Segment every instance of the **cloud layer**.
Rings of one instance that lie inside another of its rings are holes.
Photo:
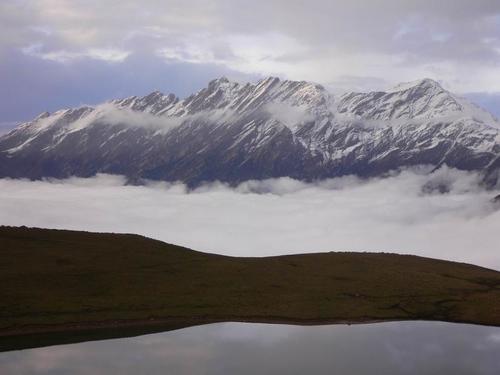
[[[136,233],[199,250],[231,255],[258,256],[306,252],[341,251],[380,251],[406,253],[473,263],[500,270],[500,256],[498,252],[498,227],[500,223],[500,210],[490,202],[495,192],[485,191],[478,187],[476,175],[443,168],[430,176],[408,171],[388,178],[363,181],[349,177],[329,180],[316,184],[308,184],[286,178],[271,180],[246,182],[233,189],[218,183],[205,186],[190,192],[181,184],[151,183],[146,186],[126,186],[120,176],[100,175],[94,178],[46,181],[0,180],[0,224],[36,226],[40,227]],[[436,188],[445,186],[450,191],[445,194],[438,194]]]

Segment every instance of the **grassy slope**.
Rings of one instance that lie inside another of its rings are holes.
[[[217,320],[319,322],[413,319],[441,320],[494,325],[500,325],[500,273],[475,266],[413,256],[367,253],[325,253],[259,258],[237,258],[202,253],[135,235],[101,234],[83,232],[0,227],[0,335],[28,332],[38,325],[55,325],[48,330],[57,330],[57,325],[75,322],[93,322],[113,320],[164,318],[179,322],[198,323]]]

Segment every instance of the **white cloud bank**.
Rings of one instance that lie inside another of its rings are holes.
[[[189,192],[183,184],[151,183],[146,186],[125,186],[123,177],[103,175],[87,179],[74,178],[50,181],[0,180],[0,224],[101,231],[136,233],[199,250],[231,255],[259,256],[305,252],[342,251],[380,251],[406,253],[472,263],[500,270],[498,231],[500,227],[500,209],[496,209],[490,199],[498,192],[485,191],[478,187],[476,175],[447,169],[443,169],[429,176],[407,171],[391,177],[364,182],[352,177],[333,179],[314,184],[308,184],[287,178],[246,182],[233,189],[217,183]],[[445,184],[450,190],[448,194],[422,193],[430,185]]]

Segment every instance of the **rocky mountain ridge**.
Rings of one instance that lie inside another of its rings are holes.
[[[479,171],[489,186],[498,184],[500,164],[500,124],[491,114],[446,90],[438,83],[429,79],[399,85],[385,92],[352,93],[336,96],[320,85],[303,81],[292,81],[269,77],[254,83],[239,84],[223,77],[210,82],[207,87],[184,99],[156,91],[143,97],[131,97],[112,101],[93,107],[88,106],[43,114],[0,137],[0,177],[22,177],[35,179],[45,177],[91,176],[97,173],[122,174],[139,183],[142,179],[181,181],[191,186],[217,180],[233,184],[246,180],[287,176],[303,180],[313,180],[352,174],[365,177],[382,175],[392,170],[419,165],[426,165],[430,170],[445,165],[458,169]]]

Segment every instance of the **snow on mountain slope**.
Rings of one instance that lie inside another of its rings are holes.
[[[486,125],[499,128],[498,122],[492,115],[473,104],[445,90],[438,82],[428,79],[424,79],[413,82],[400,84],[386,92],[354,93],[345,94],[341,98],[338,109],[342,113],[349,113],[364,119],[390,120],[395,119],[435,119],[443,117],[456,118],[468,117],[482,122]]]
[[[172,108],[179,100],[174,94],[165,95],[158,91],[155,91],[144,97],[139,97],[135,96],[123,99],[115,100],[111,102],[116,105],[120,108],[127,108],[136,111],[140,111],[153,114],[159,114]]]
[[[44,176],[65,177],[72,175],[88,176],[101,172],[123,174],[136,181],[145,178],[165,180],[180,180],[193,185],[206,181],[219,180],[235,183],[248,179],[288,176],[307,180],[351,174],[373,176],[406,166],[425,165],[436,167],[444,164],[461,169],[481,171],[490,185],[497,184],[500,159],[500,126],[493,116],[471,103],[443,89],[439,83],[428,79],[400,85],[386,92],[348,93],[336,98],[320,85],[302,81],[291,81],[270,77],[255,83],[240,84],[223,77],[210,82],[207,87],[182,100],[171,94],[165,95],[157,91],[143,97],[133,97],[111,101],[95,107],[85,107],[43,114],[0,138],[0,176],[39,178]]]

